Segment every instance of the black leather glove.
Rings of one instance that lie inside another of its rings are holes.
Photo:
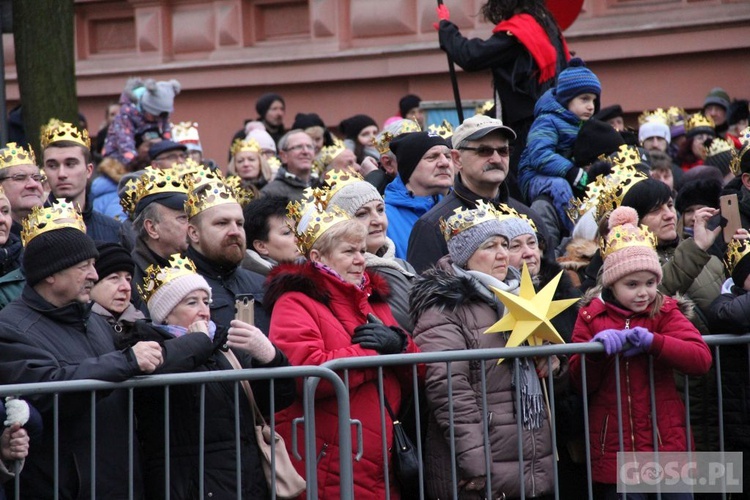
[[[399,327],[389,327],[382,324],[374,323],[366,323],[355,328],[352,342],[360,345],[364,348],[372,349],[377,351],[381,354],[395,354],[402,353],[405,348],[407,340],[406,334]]]

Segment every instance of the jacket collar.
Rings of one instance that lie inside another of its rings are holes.
[[[83,304],[79,302],[72,302],[61,307],[56,307],[47,301],[33,288],[26,283],[22,292],[22,299],[25,304],[33,310],[55,322],[79,327],[80,329],[85,330],[85,325],[90,315],[92,304]]]
[[[411,209],[417,212],[421,215],[431,209],[443,197],[442,195],[426,196],[416,196],[406,188],[400,176],[396,176],[394,180],[388,184],[385,190],[385,203],[395,207],[401,207]]]
[[[305,182],[301,179],[287,170],[286,166],[281,166],[278,170],[275,180],[281,181],[291,186],[299,188],[305,188],[309,187],[309,183]]]
[[[191,246],[187,249],[187,256],[193,261],[196,266],[198,273],[206,277],[223,280],[232,276],[238,268],[238,265],[221,265],[209,260]]]
[[[139,236],[136,240],[134,251],[135,262],[145,273],[145,269],[151,264],[155,264],[161,267],[168,265],[168,260],[158,255],[150,249],[145,241]]]

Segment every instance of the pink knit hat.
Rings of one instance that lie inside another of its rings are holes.
[[[602,255],[604,259],[602,277],[602,283],[605,287],[609,287],[622,278],[630,274],[641,271],[648,271],[656,275],[660,283],[662,278],[662,271],[658,256],[655,250],[656,237],[646,226],[638,227],[638,214],[633,208],[623,206],[614,210],[609,219],[609,231],[602,249]]]

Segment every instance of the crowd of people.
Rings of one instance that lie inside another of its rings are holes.
[[[481,13],[497,27],[489,40],[464,39],[444,6],[438,9],[440,45],[466,70],[491,69],[497,87],[494,101],[454,127],[427,126],[418,95],[403,96],[398,113],[382,125],[363,113],[328,128],[317,111],[297,113],[289,130],[284,97],[270,92],[256,100],[256,120],[247,120],[231,139],[227,162],[204,158],[197,123],[171,123],[180,82],[130,79],[92,145],[87,129],[53,119],[41,132],[41,158],[26,144],[8,143],[0,152],[0,377],[4,384],[93,379],[118,382],[140,375],[313,365],[341,358],[506,347],[509,332],[484,334],[509,312],[497,291],[518,295],[526,272],[537,290],[557,282],[553,298],[578,301],[551,322],[566,343],[601,342],[603,353],[581,355],[418,365],[419,394],[414,394],[409,365],[347,372],[351,417],[361,422],[362,457],[353,462],[355,498],[406,498],[407,485],[396,482],[390,449],[394,446],[394,422],[415,399],[425,402],[420,416],[426,498],[553,498],[583,498],[591,480],[596,498],[617,499],[618,405],[625,451],[653,451],[657,434],[659,451],[718,450],[718,386],[722,392],[725,450],[750,451],[747,349],[722,347],[721,385],[717,385],[704,335],[750,331],[750,111],[747,100],[731,99],[721,87],[712,89],[694,114],[673,106],[644,111],[631,129],[619,105],[600,106],[602,83],[580,58],[571,58],[558,26],[539,2],[529,0],[520,12],[490,0]],[[8,414],[0,441],[0,478],[10,496],[18,483],[22,498],[115,498],[181,498],[269,498],[269,491],[254,430],[255,404],[290,447],[295,424],[305,413],[300,379],[256,380],[244,386],[248,399],[235,400],[233,381],[188,385],[134,391],[135,432],[129,433],[129,391],[27,395],[5,401]],[[337,401],[332,387],[322,382],[315,395],[315,466],[319,498],[340,497]],[[583,396],[588,399],[590,478],[585,472]],[[720,211],[720,198],[735,206],[742,226],[731,233],[731,214]],[[237,317],[236,300],[251,297],[253,321]],[[555,405],[546,397],[546,379],[555,381]],[[683,401],[684,376],[689,375],[691,401]],[[662,498],[685,500],[692,494],[662,494]],[[292,461],[304,477],[306,461]]]

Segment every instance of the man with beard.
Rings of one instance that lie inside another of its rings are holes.
[[[189,247],[186,254],[195,263],[198,273],[204,277],[212,289],[211,318],[217,326],[228,328],[235,315],[235,297],[240,294],[252,294],[255,300],[255,325],[267,334],[270,323],[270,318],[261,307],[263,298],[263,277],[240,267],[246,251],[243,210],[231,191],[218,177],[189,192],[186,207],[189,220],[187,231]]]
[[[419,274],[437,262],[440,258],[448,253],[447,244],[441,232],[439,222],[441,218],[447,219],[459,206],[474,210],[477,201],[481,200],[494,205],[507,204],[520,213],[528,215],[534,220],[543,241],[547,242],[547,234],[542,220],[529,208],[518,201],[510,197],[506,179],[509,169],[510,146],[509,141],[515,139],[516,135],[512,129],[503,125],[502,121],[482,115],[476,115],[465,120],[454,132],[452,139],[453,150],[451,152],[452,161],[457,173],[452,191],[431,209],[419,218],[414,225],[409,238],[407,261],[413,265]]]
[[[162,362],[162,349],[157,342],[139,342],[130,349],[116,350],[111,328],[103,317],[90,314],[90,292],[98,277],[94,265],[98,252],[92,239],[86,235],[82,215],[69,203],[56,201],[51,207],[35,209],[23,223],[21,237],[25,247],[23,262],[27,280],[20,297],[0,311],[0,380],[7,384],[37,383],[91,379],[120,382],[134,376],[153,372]],[[128,392],[124,390],[98,392],[94,400],[87,391],[58,395],[46,394],[29,395],[25,398],[41,412],[43,420],[43,438],[33,444],[33,451],[27,458],[20,476],[22,498],[50,498],[55,488],[62,498],[86,497],[94,481],[96,498],[127,498],[129,489],[129,459],[127,451],[135,442],[128,424]],[[132,474],[135,498],[141,498],[139,457],[136,452]],[[92,426],[92,414],[97,418]]]

